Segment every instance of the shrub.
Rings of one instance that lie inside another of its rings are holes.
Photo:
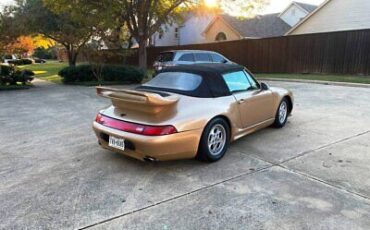
[[[57,52],[55,48],[54,47],[48,48],[46,49],[42,47],[39,47],[34,50],[33,56],[40,59],[57,59]]]
[[[17,70],[14,66],[10,66],[2,65],[0,67],[1,72],[0,73],[0,85],[14,85],[18,82],[23,83],[21,84],[26,84],[27,82],[31,82],[34,78],[33,79],[34,73],[30,70]]]
[[[9,60],[8,62],[9,64],[18,65],[29,65],[33,63],[31,59],[20,59],[16,60]]]
[[[22,65],[23,62],[20,60],[8,60],[8,64],[17,65]]]
[[[0,76],[7,76],[11,75],[11,72],[14,71],[14,67],[10,66],[11,65],[7,65],[3,64],[5,65],[0,65]]]
[[[108,82],[115,81],[125,83],[139,83],[143,80],[144,76],[144,71],[142,71],[137,68],[131,66],[111,65],[105,65],[102,69],[102,80]],[[94,81],[98,81],[95,76],[93,72],[92,66],[87,64],[83,65],[79,65],[74,67],[67,67],[60,70],[58,74],[63,78],[63,83],[83,82]]]
[[[18,70],[14,73],[14,77],[16,82],[20,82],[24,84],[28,82],[31,82],[34,78],[33,76],[35,75],[33,71],[25,69],[26,70]]]
[[[63,82],[67,83],[78,82],[92,81],[95,80],[94,75],[93,73],[90,65],[78,65],[80,66],[72,67],[66,67],[61,70],[60,70],[58,74],[63,78]]]

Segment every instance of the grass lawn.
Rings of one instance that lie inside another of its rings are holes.
[[[35,73],[35,77],[38,78],[56,83],[61,83],[61,79],[58,75],[59,70],[60,70],[68,65],[67,63],[61,63],[57,61],[47,61],[47,63],[41,64],[33,64],[31,65],[17,66],[22,69],[27,69],[31,70]]]
[[[336,75],[316,74],[256,74],[256,79],[263,78],[268,78],[289,79],[310,80],[332,81],[337,82],[346,82],[355,83],[370,84],[370,76],[365,76],[345,75]]]

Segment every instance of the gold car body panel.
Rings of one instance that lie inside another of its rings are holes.
[[[142,160],[146,157],[151,157],[161,161],[179,159],[184,159],[195,158],[203,130],[210,120],[216,117],[221,116],[225,118],[230,125],[230,141],[233,141],[258,130],[269,126],[273,124],[278,106],[283,97],[288,96],[291,100],[293,105],[293,97],[291,92],[284,89],[271,87],[270,89],[262,91],[262,90],[249,91],[228,96],[213,98],[199,98],[170,93],[170,98],[177,98],[176,104],[167,107],[161,108],[161,112],[155,113],[142,111],[143,104],[135,103],[126,108],[124,103],[120,104],[116,102],[111,106],[100,112],[104,115],[124,121],[146,125],[172,125],[177,129],[178,133],[161,136],[147,136],[125,132],[104,126],[94,121],[93,128],[103,148],[124,154],[137,159]],[[108,146],[108,142],[101,137],[101,133],[125,139],[131,141],[136,146],[134,151],[129,149],[122,151]]]
[[[148,93],[141,91],[130,90],[124,89],[117,89],[106,87],[97,87],[96,89],[98,95],[106,98],[111,99],[113,106],[117,108],[125,108],[125,109],[138,111],[142,113],[154,114],[158,114],[162,112],[167,109],[171,108],[176,105],[176,104],[179,99],[179,97],[175,95],[171,95],[167,97],[162,97],[158,94]]]
[[[104,148],[112,151],[121,153],[137,159],[142,160],[149,157],[158,160],[162,161],[178,159],[187,159],[194,158],[197,152],[198,146],[203,129],[198,129],[175,133],[175,134],[159,136],[146,136],[122,131],[107,127],[104,126],[96,122],[93,123],[93,128],[99,140],[100,145]],[[102,137],[102,133],[109,136],[113,136],[117,138],[123,138],[128,141],[134,143],[135,149],[126,149],[122,151],[118,149],[110,147],[108,141]]]
[[[256,90],[251,90],[243,92],[235,93],[234,96],[238,103],[243,128],[248,128],[253,126],[257,124],[268,120],[274,117],[276,112],[273,107],[273,103],[274,99],[271,91],[267,90],[262,91],[258,89]]]

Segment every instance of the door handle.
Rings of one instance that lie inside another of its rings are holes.
[[[245,102],[245,99],[242,99],[238,100],[238,103],[241,104]]]

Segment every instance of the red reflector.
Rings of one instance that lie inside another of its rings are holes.
[[[103,116],[99,113],[98,113],[95,120],[96,122],[101,123],[103,122],[103,118],[102,120]]]
[[[172,126],[150,126],[138,124],[133,123],[114,119],[109,117],[98,114],[96,117],[95,121],[100,124],[105,126],[127,132],[145,135],[150,136],[159,136],[172,134],[177,132],[176,128]]]

